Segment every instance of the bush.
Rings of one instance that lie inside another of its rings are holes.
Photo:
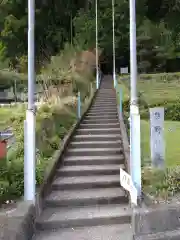
[[[52,59],[52,62],[48,65],[39,79],[41,83],[45,86],[48,92],[48,96],[46,99],[46,103],[41,106],[38,110],[36,118],[36,161],[36,185],[38,186],[42,183],[45,169],[50,162],[53,154],[59,147],[64,137],[75,122],[77,118],[77,108],[76,104],[77,100],[76,95],[76,91],[81,91],[81,96],[82,112],[86,106],[86,100],[90,98],[93,93],[93,87],[90,88],[90,81],[94,85],[93,81],[95,80],[89,70],[87,75],[86,72],[87,68],[81,71],[70,67],[70,62],[72,54],[68,55],[68,48],[66,48],[62,55]],[[22,196],[24,191],[24,168],[23,164],[24,158],[24,132],[25,106],[20,105],[20,107],[14,109],[15,113],[11,112],[11,117],[6,119],[8,123],[13,129],[13,133],[15,134],[16,142],[10,151],[8,151],[8,155],[6,160],[1,160],[0,169],[0,205],[6,201],[16,199]],[[69,91],[63,98],[60,92],[65,86]],[[50,90],[59,89],[55,93]],[[75,51],[73,56],[76,56]]]
[[[174,167],[176,168],[168,168],[165,170],[159,170],[151,168],[144,168],[142,172],[142,177],[144,192],[145,192],[155,197],[161,198],[162,199],[166,199],[173,196],[179,192],[180,190],[180,168],[178,167]]]
[[[50,106],[46,105],[41,108],[38,112],[37,116],[36,131],[36,143],[37,153],[36,157],[37,161],[36,166],[36,182],[38,187],[42,183],[44,171],[49,161],[55,150],[57,150],[62,140],[76,120],[75,108],[72,106],[64,106],[64,108],[60,108],[59,106]],[[16,137],[16,142],[10,151],[8,151],[7,159],[1,160],[0,171],[0,204],[8,200],[13,200],[18,198],[22,196],[24,191],[24,162],[24,143],[23,145],[24,136],[23,121],[24,123],[25,115],[23,111],[22,113],[11,118],[12,123],[13,131]]]
[[[141,104],[140,107],[140,111],[141,119],[146,119],[148,120],[150,116],[149,115],[149,108],[160,107],[164,107],[165,115],[165,120],[178,121],[180,121],[180,101],[176,101],[169,102],[166,101],[162,102],[150,105],[145,104]],[[127,107],[127,102],[125,107],[126,109]]]

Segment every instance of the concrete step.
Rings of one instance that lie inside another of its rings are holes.
[[[108,122],[109,121],[116,120],[116,121],[120,120],[118,118],[118,114],[116,115],[105,114],[103,115],[88,115],[88,113],[85,117],[85,120],[101,120],[103,122],[105,118]]]
[[[95,129],[108,128],[120,128],[120,124],[117,122],[115,123],[81,123],[79,127],[79,129],[93,129],[97,128]]]
[[[117,112],[117,107],[110,107],[102,106],[100,107],[92,107],[90,111],[89,109],[89,112],[94,113],[98,112],[97,113],[99,112],[104,114],[105,112],[109,113],[110,112]]]
[[[97,94],[98,95],[108,94],[109,96],[113,95],[111,96],[115,96],[115,91],[112,89],[106,89],[108,90],[104,89],[100,89]]]
[[[78,207],[74,208],[70,207],[48,208],[44,210],[40,218],[36,221],[36,226],[38,230],[43,230],[63,228],[91,226],[105,225],[130,223],[131,219],[131,211],[126,204],[116,205],[112,204],[110,205],[98,205],[83,207]]]
[[[69,148],[88,148],[86,147],[91,148],[97,148],[95,147],[102,148],[113,147],[117,148],[121,146],[122,143],[121,140],[114,140],[116,141],[112,140],[114,141],[75,141],[71,142],[69,146],[71,147]]]
[[[96,101],[96,105],[103,105],[101,106],[114,105],[115,106],[116,105],[117,107],[117,101],[115,100],[111,100],[101,99],[100,101],[100,99]]]
[[[97,92],[96,97],[97,100],[97,97],[105,99],[114,98],[116,98],[115,92],[109,91],[106,91],[102,92]]]
[[[121,138],[121,135],[116,133],[110,134],[106,134],[106,133],[104,134],[76,134],[73,138],[72,140],[75,141],[73,140],[84,141],[107,141],[112,140],[110,141],[115,140],[113,141],[118,140],[122,139]]]
[[[97,96],[94,100],[95,103],[99,102],[97,101],[102,101],[103,100],[105,102],[110,102],[111,101],[116,102],[116,98],[114,97],[110,98],[112,97],[108,98],[107,96],[110,94],[106,93],[108,94],[104,94],[104,96]]]
[[[117,113],[117,104],[116,106],[106,107],[105,105],[103,106],[97,106],[99,107],[93,106],[93,108],[89,110],[87,114],[90,113],[94,113],[92,114],[97,113],[98,115],[99,112],[104,114],[113,114]]]
[[[123,153],[123,151],[122,147],[115,148],[111,147],[113,148],[82,148],[84,149],[80,148],[68,148],[67,153],[66,151],[66,156],[86,156],[84,155],[92,156],[96,156],[101,155],[99,156],[114,155],[119,155]]]
[[[103,114],[105,113],[110,114],[117,114],[117,108],[111,108],[108,110],[105,108],[98,109],[94,108],[92,108],[88,111],[89,115],[90,113],[93,114]]]
[[[129,201],[128,200],[123,189],[119,187],[120,188],[103,188],[91,189],[75,190],[55,191],[51,192],[51,194],[46,198],[45,202],[46,206],[50,207],[75,206],[95,205],[98,204],[115,204],[126,203]]]
[[[100,109],[98,110],[103,109],[117,109],[117,104],[116,103],[110,104],[108,104],[105,102],[101,104],[94,103],[96,104],[93,104],[91,108],[94,109],[98,109],[96,110]]]
[[[55,230],[49,232],[45,231],[37,233],[36,236],[34,236],[33,240],[132,240],[132,230],[130,224],[118,224],[116,225],[97,226],[89,227],[91,226],[86,227],[70,228],[66,228]]]
[[[113,119],[103,118],[104,117],[96,119],[92,118],[86,118],[81,122],[84,123],[89,124],[87,123],[95,124],[93,123],[97,124],[103,123],[102,124],[108,123],[106,124],[115,123],[119,123],[119,122],[118,118],[111,118]]]
[[[111,187],[116,187],[120,186],[120,183],[119,174],[115,175],[108,175],[90,176],[85,176],[67,177],[58,177],[57,180],[56,178],[52,184],[52,189],[55,190],[59,190],[78,189],[92,188]]]
[[[111,102],[116,102],[116,97],[109,97],[107,93],[106,95],[103,96],[105,97],[99,96],[97,96],[95,100],[97,102],[102,101],[109,102],[113,101]]]
[[[105,175],[111,175],[115,174],[115,175],[119,174],[120,168],[125,168],[124,164],[114,164],[110,165],[110,164],[108,165],[91,165],[73,166],[64,166],[57,170],[57,172],[56,176],[69,176],[67,177],[74,176],[88,176]]]
[[[119,133],[120,135],[120,126],[115,128],[109,128],[111,127],[107,128],[79,128],[76,132],[77,135],[83,134],[82,135],[88,134],[86,135],[92,134],[90,135],[97,134],[115,134],[113,133],[117,134]]]
[[[112,164],[120,164],[124,163],[124,156],[122,153],[121,155],[116,155],[112,156],[108,155],[106,156],[79,156],[73,157],[75,156],[69,157],[65,157],[64,161],[64,165],[67,166],[72,166],[89,165],[95,165]]]
[[[116,117],[118,115],[117,111],[111,112],[107,112],[103,111],[105,112],[97,111],[99,112],[88,112],[86,116],[101,117],[102,119],[102,115],[104,118],[104,116],[109,117],[107,116],[113,117],[111,116]]]

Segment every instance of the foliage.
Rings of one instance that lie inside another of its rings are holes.
[[[179,167],[172,168],[168,168],[164,171],[150,168],[148,167],[149,168],[144,168],[142,172],[142,178],[144,191],[149,194],[155,196],[160,199],[164,199],[169,200],[167,199],[177,194],[180,190],[180,183],[179,179],[180,169]]]
[[[36,135],[37,159],[36,176],[37,186],[42,183],[44,171],[52,155],[59,147],[61,141],[76,119],[75,109],[71,105],[71,107],[64,106],[62,109],[57,106],[51,106],[45,105],[38,111],[37,120]],[[24,191],[23,174],[24,144],[23,145],[24,137],[24,133],[23,124],[25,116],[23,109],[22,108],[20,114],[16,115],[10,117],[10,122],[16,137],[16,142],[10,151],[8,151],[7,160],[1,160],[0,171],[0,195],[1,203],[7,200],[12,200],[22,196]]]
[[[36,3],[36,9],[35,14],[36,20],[35,29],[36,33],[35,36],[36,68],[38,72],[42,65],[46,64],[52,55],[55,55],[64,48],[65,43],[68,42],[76,45],[80,45],[85,49],[95,49],[95,0],[91,1],[88,0],[84,1],[80,0],[74,1],[68,0],[62,3],[57,0],[41,0]],[[178,22],[180,9],[178,0],[163,0],[159,2],[152,0],[136,0],[137,30],[137,35],[142,44],[142,38],[147,37],[151,40],[152,53],[149,48],[149,54],[151,53],[151,57],[146,61],[141,59],[139,62],[139,67],[144,72],[151,71],[161,71],[166,68],[168,58],[177,58],[180,54],[180,30]],[[2,1],[0,5],[0,12],[1,16],[0,23],[0,35],[1,39],[0,46],[0,58],[6,58],[12,68],[18,68],[23,63],[22,58],[27,57],[27,36],[28,30],[27,2],[22,0],[14,0],[10,1]],[[122,63],[124,59],[128,64],[129,60],[129,3],[125,0],[115,1],[115,25],[116,47],[117,62],[118,68]],[[104,52],[106,58],[110,63],[112,60],[112,0],[100,0],[98,3],[98,28],[99,46]],[[141,50],[147,50],[147,40],[142,45]],[[142,53],[139,48],[139,55]],[[20,68],[22,72],[24,67]]]
[[[94,84],[93,69],[91,65],[87,60],[85,64],[82,61],[82,52],[81,48],[70,47],[70,45],[66,45],[63,51],[58,55],[51,58],[51,62],[44,67],[36,80],[47,90],[42,93],[43,102],[38,109],[36,119],[36,185],[37,187],[42,183],[45,170],[47,166],[51,161],[54,152],[59,149],[59,147],[64,137],[68,132],[70,128],[75,122],[77,118],[77,91],[81,91],[81,110],[84,111],[90,98],[93,94]],[[8,153],[6,161],[1,160],[0,171],[0,204],[1,204],[8,200],[13,200],[22,196],[24,191],[23,175],[24,147],[24,124],[26,104],[18,104],[8,110],[0,109],[1,115],[3,118],[4,126],[11,126],[15,135],[16,142]],[[23,76],[20,74],[15,74],[15,76]]]

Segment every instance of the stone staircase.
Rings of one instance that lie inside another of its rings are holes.
[[[45,207],[41,215],[36,221],[36,233],[33,240],[128,240],[132,240],[131,219],[131,210],[129,206],[128,201],[124,191],[121,187],[119,174],[120,168],[125,168],[123,151],[121,143],[121,136],[117,110],[116,98],[112,78],[108,77],[104,77],[99,90],[90,109],[81,123],[72,139],[64,156],[63,162],[57,171],[51,186],[51,191],[45,200]]]

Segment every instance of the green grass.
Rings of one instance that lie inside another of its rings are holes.
[[[6,127],[8,126],[8,122],[10,117],[12,114],[12,109],[8,107],[6,108],[7,107],[3,107],[1,108],[0,109],[0,130],[1,130]]]
[[[163,103],[164,100],[169,101],[174,101],[178,99],[179,99],[180,95],[179,96],[180,90],[180,81],[175,80],[170,82],[166,82],[160,81],[154,79],[152,80],[139,80],[138,83],[138,90],[142,95],[144,100],[149,104]]]
[[[180,149],[179,145],[180,135],[180,122],[170,121],[165,121],[164,129],[165,147],[165,157],[166,165],[167,167],[171,167],[175,166],[180,165]],[[141,120],[141,145],[142,161],[147,162],[145,161],[149,161],[150,157],[150,129],[149,122],[145,120]]]
[[[123,97],[123,101],[127,101],[129,99],[130,95],[128,87],[127,87],[119,78],[117,87],[118,101],[119,104],[119,91],[121,87],[122,89]]]
[[[143,99],[150,105],[150,104],[163,103],[164,100],[169,101],[175,101],[180,98],[180,74],[178,73],[170,74],[144,74],[139,76],[138,79],[137,84],[137,88],[138,92],[142,94]],[[121,83],[123,87],[127,88],[128,90],[130,87],[130,81],[129,79],[122,81],[123,77],[120,77],[119,83]]]
[[[144,91],[143,96],[145,99],[149,99],[150,103],[163,102],[163,100],[175,100],[178,96],[177,92],[180,92],[180,83],[176,80],[166,83],[154,80],[150,81],[146,80],[139,80],[139,88]],[[166,166],[169,167],[180,165],[180,149],[179,145],[180,135],[180,122],[172,121],[165,121],[164,131],[165,141],[165,148]],[[146,162],[150,162],[150,128],[148,120],[141,120],[141,145],[142,161]],[[122,87],[123,91],[123,99],[124,101],[128,100],[129,92],[127,82],[123,82],[119,80],[118,82],[119,84],[118,88]],[[166,89],[162,91],[165,85]]]

